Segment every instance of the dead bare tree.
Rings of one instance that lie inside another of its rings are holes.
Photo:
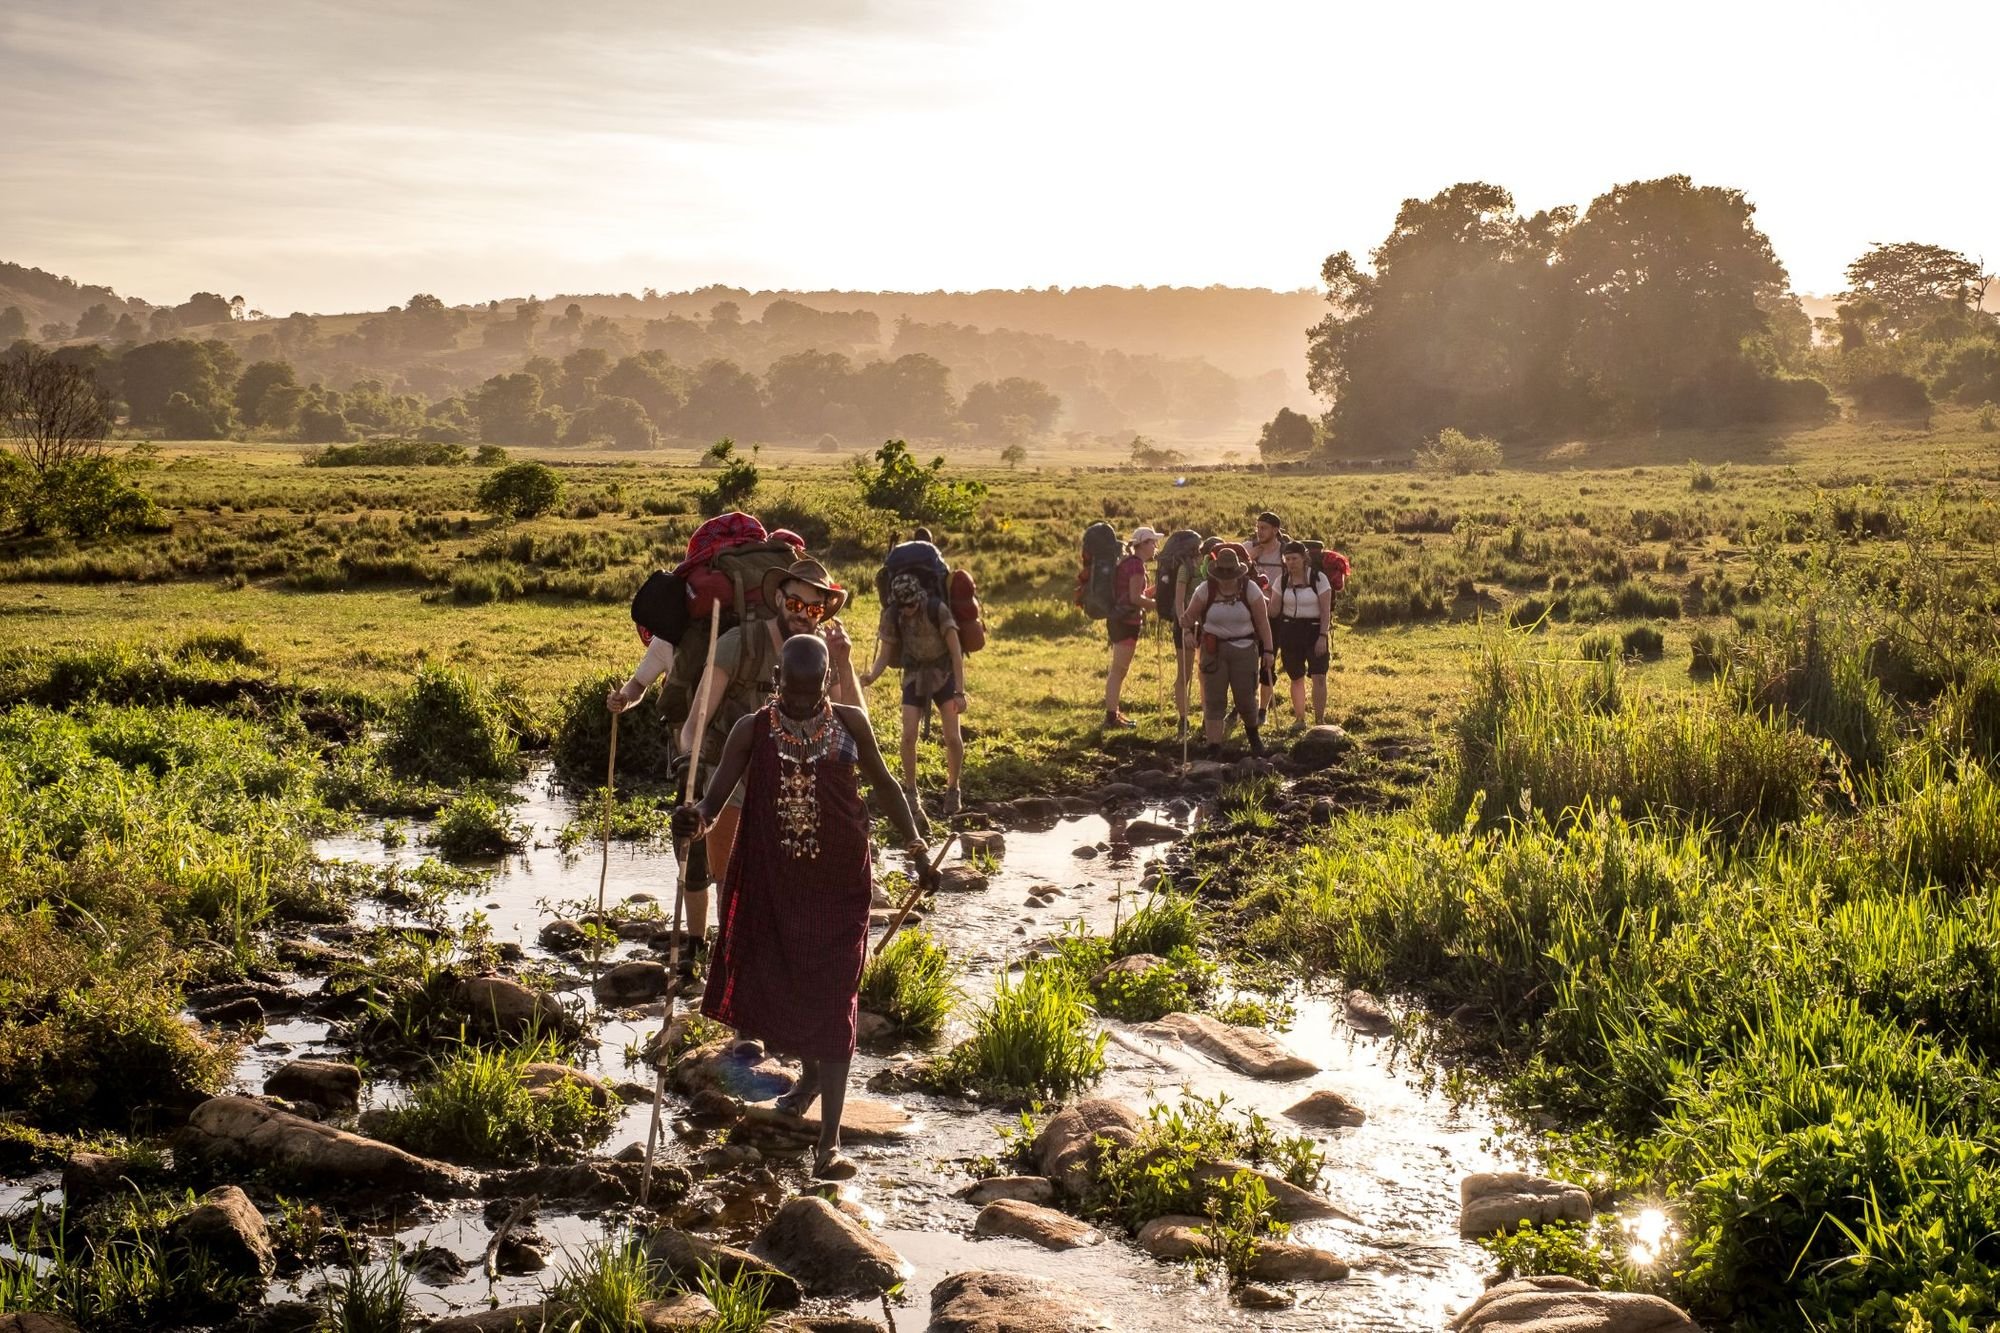
[[[111,424],[108,398],[88,368],[64,362],[38,347],[25,344],[0,357],[0,438],[12,439],[20,456],[40,475],[71,462],[102,453]]]

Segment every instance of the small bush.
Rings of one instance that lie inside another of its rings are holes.
[[[504,465],[481,483],[477,493],[477,504],[482,511],[503,519],[525,519],[545,514],[559,507],[565,491],[564,479],[552,468],[540,462],[529,461]]]
[[[353,1267],[326,1287],[323,1299],[327,1333],[407,1333],[418,1315],[409,1298],[410,1273],[401,1263],[393,1262],[375,1267]]]
[[[1709,493],[1715,491],[1719,484],[1719,472],[1699,462],[1690,460],[1689,466],[1688,489],[1698,493]]]
[[[1922,381],[1905,373],[1890,371],[1864,377],[1852,386],[1857,408],[1863,417],[1929,421],[1932,406],[1928,390]]]
[[[560,1078],[531,1088],[523,1075],[527,1065],[556,1062],[556,1051],[542,1043],[507,1050],[465,1048],[440,1062],[412,1090],[409,1103],[391,1116],[383,1136],[420,1154],[479,1164],[535,1161],[551,1155],[576,1153],[608,1132],[616,1118],[611,1108],[598,1105],[587,1086]]]
[[[547,1326],[573,1333],[628,1333],[648,1327],[641,1307],[670,1294],[660,1269],[649,1261],[644,1247],[630,1234],[597,1242],[580,1255],[565,1261],[547,1300],[555,1321]]]
[[[1638,625],[1627,630],[1621,638],[1621,650],[1625,657],[1648,661],[1659,660],[1664,657],[1665,643],[1663,634],[1655,627],[1648,625]]]
[[[1537,597],[1530,596],[1522,599],[1509,610],[1508,623],[1517,628],[1537,627],[1550,613],[1550,608],[1548,603]]]
[[[519,776],[518,741],[509,708],[491,687],[461,671],[427,664],[421,668],[410,689],[391,706],[384,757],[403,775],[449,786],[479,779],[512,779]]]
[[[497,857],[525,846],[526,832],[513,818],[505,805],[491,795],[483,792],[470,792],[453,799],[439,814],[428,838],[444,857],[452,860]]]
[[[740,456],[733,440],[726,437],[710,447],[704,458],[704,465],[719,468],[718,474],[711,484],[698,490],[695,497],[698,508],[703,515],[712,517],[741,507],[748,502],[760,483],[761,473],[754,459]]]
[[[862,976],[859,996],[862,1007],[890,1019],[900,1032],[925,1039],[941,1031],[957,999],[956,968],[948,950],[924,929],[909,929],[900,933],[879,956],[870,957]]]
[[[525,589],[517,567],[502,563],[472,563],[454,569],[449,580],[453,600],[467,604],[483,604],[519,598]]]
[[[1610,661],[1617,655],[1618,647],[1616,640],[1610,634],[1602,632],[1593,632],[1583,636],[1579,643],[1579,651],[1581,656],[1587,659],[1597,661]]]
[[[1147,1123],[1130,1146],[1106,1150],[1101,1160],[1098,1183],[1085,1204],[1093,1215],[1114,1220],[1135,1231],[1154,1218],[1171,1215],[1206,1215],[1212,1201],[1225,1201],[1242,1189],[1242,1182],[1205,1168],[1230,1160],[1271,1168],[1302,1189],[1314,1189],[1325,1169],[1325,1157],[1309,1137],[1278,1135],[1258,1113],[1228,1114],[1226,1096],[1207,1099],[1184,1093],[1177,1106],[1152,1105]]]
[[[1201,938],[1201,925],[1194,898],[1169,891],[1155,892],[1140,909],[1117,926],[1111,937],[1111,951],[1115,958],[1147,953],[1164,957],[1180,950],[1194,950]]]
[[[507,465],[510,455],[503,446],[488,443],[480,445],[472,457],[473,465],[480,467],[499,467]]]
[[[1617,615],[1630,618],[1675,619],[1681,615],[1681,603],[1676,595],[1635,580],[1625,580],[1612,592],[1611,605]]]
[[[1091,1085],[1103,1074],[1106,1034],[1092,1034],[1091,1016],[1080,984],[1059,961],[1030,961],[1018,981],[1003,976],[990,1003],[978,1012],[971,1037],[940,1060],[933,1076],[947,1089],[1010,1098],[1065,1097]]]
[[[468,462],[468,452],[461,444],[418,440],[370,440],[352,444],[331,444],[306,452],[306,465],[324,468],[362,466],[458,466]]]
[[[1469,436],[1454,428],[1445,428],[1434,440],[1417,451],[1415,461],[1420,468],[1442,475],[1460,476],[1496,470],[1503,462],[1503,451],[1500,443],[1490,438]]]
[[[1708,679],[1721,675],[1727,668],[1729,650],[1727,641],[1711,628],[1697,629],[1691,639],[1689,675],[1697,679]]]
[[[944,457],[935,457],[928,465],[918,464],[903,440],[889,440],[875,452],[872,468],[865,460],[856,460],[853,473],[865,504],[889,511],[908,521],[961,527],[973,517],[987,493],[984,484],[976,481],[952,481],[944,478]]]
[[[576,680],[556,704],[549,751],[557,774],[566,784],[588,788],[600,787],[605,780],[612,717],[604,705],[607,692],[627,680],[626,673],[611,672]],[[620,715],[616,781],[621,788],[667,785],[671,780],[671,765],[675,753],[668,724],[663,689],[656,687],[635,707]],[[694,646],[697,653],[705,648],[705,642]]]

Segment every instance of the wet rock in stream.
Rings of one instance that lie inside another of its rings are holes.
[[[985,1205],[975,1220],[974,1235],[981,1237],[1009,1237],[1028,1241],[1046,1249],[1059,1250],[1078,1248],[1100,1244],[1105,1237],[1093,1227],[1054,1209],[1017,1200],[999,1200]]]
[[[566,1326],[557,1310],[548,1305],[538,1303],[451,1317],[429,1325],[426,1333],[543,1333],[547,1329]],[[682,1293],[666,1300],[641,1303],[638,1310],[639,1326],[649,1333],[694,1333],[716,1314],[715,1308],[698,1293]]]
[[[1552,1222],[1588,1223],[1593,1217],[1593,1206],[1587,1192],[1572,1184],[1516,1172],[1487,1172],[1470,1174],[1461,1181],[1459,1234],[1468,1238],[1515,1231],[1524,1221],[1540,1226]]]
[[[305,1101],[326,1109],[351,1109],[358,1105],[362,1084],[361,1072],[356,1066],[332,1061],[294,1060],[273,1072],[263,1083],[264,1093],[294,1101]]]
[[[688,1052],[675,1064],[669,1076],[670,1086],[681,1095],[695,1097],[706,1091],[743,1102],[767,1101],[792,1090],[797,1080],[780,1062],[767,1056],[758,1042],[721,1040]]]
[[[1685,1312],[1660,1297],[1630,1292],[1601,1292],[1572,1277],[1540,1276],[1510,1280],[1491,1287],[1448,1324],[1453,1333],[1541,1333],[1545,1330],[1574,1330],[1578,1333],[1700,1333],[1699,1328]]]
[[[454,990],[454,1000],[470,1013],[474,1027],[480,1031],[505,1035],[516,1035],[532,1030],[574,1032],[577,1026],[572,1015],[554,995],[532,990],[511,978],[489,975],[463,979]]]
[[[1037,1135],[1032,1150],[1043,1175],[1053,1179],[1063,1191],[1080,1198],[1089,1188],[1100,1150],[1097,1142],[1102,1139],[1124,1148],[1135,1141],[1144,1122],[1140,1114],[1122,1103],[1107,1099],[1088,1099],[1054,1114]]]
[[[1344,999],[1343,1016],[1349,1027],[1360,1033],[1372,1035],[1390,1032],[1394,1025],[1392,1016],[1380,1000],[1366,991],[1352,990]]]
[[[766,1283],[766,1305],[786,1309],[796,1307],[804,1296],[800,1284],[791,1274],[743,1249],[671,1228],[661,1228],[647,1239],[647,1256],[673,1278],[691,1284],[699,1281],[705,1269],[713,1272],[725,1282],[734,1283],[740,1278]]]
[[[1015,1200],[1041,1206],[1052,1206],[1056,1198],[1055,1183],[1045,1176],[1011,1175],[982,1179],[958,1191],[959,1196],[976,1205],[983,1205],[1003,1200]]]
[[[1148,1025],[1141,1031],[1160,1032],[1249,1077],[1258,1079],[1286,1081],[1306,1077],[1318,1072],[1318,1066],[1286,1049],[1276,1038],[1260,1029],[1227,1024],[1209,1015],[1178,1012],[1166,1014],[1157,1024]]]
[[[609,1109],[618,1099],[609,1084],[596,1076],[568,1066],[547,1062],[534,1062],[522,1066],[519,1072],[520,1081],[532,1097],[546,1101],[559,1087],[570,1086],[581,1088],[599,1110]]]
[[[220,1272],[261,1283],[269,1280],[275,1270],[275,1258],[266,1221],[241,1188],[230,1184],[209,1192],[197,1206],[171,1224],[167,1233],[170,1241],[206,1255]]]
[[[76,1325],[65,1318],[54,1315],[30,1312],[0,1314],[0,1333],[80,1333]]]
[[[651,960],[634,960],[619,964],[605,971],[593,984],[593,992],[600,1004],[619,1006],[637,1004],[661,998],[667,993],[669,970],[665,964]]]
[[[1331,1089],[1320,1089],[1284,1110],[1284,1114],[1295,1122],[1318,1128],[1358,1127],[1366,1122],[1366,1112],[1344,1095]]]
[[[1109,1319],[1076,1290],[1041,1278],[1002,1272],[975,1271],[950,1275],[932,1287],[930,1333],[1108,1333],[1114,1326]]]
[[[802,1195],[787,1202],[759,1236],[752,1250],[799,1280],[806,1290],[816,1295],[872,1295],[889,1290],[905,1280],[909,1265],[889,1246],[823,1198]]]
[[[417,1156],[394,1146],[299,1117],[245,1097],[223,1096],[208,1099],[193,1111],[181,1142],[197,1157],[264,1170],[275,1179],[332,1192],[409,1192],[445,1198],[467,1192],[472,1178],[461,1169]]]

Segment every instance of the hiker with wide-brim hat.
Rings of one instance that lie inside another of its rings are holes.
[[[684,754],[692,745],[705,706],[707,719],[704,770],[713,773],[723,742],[737,722],[763,708],[774,688],[780,648],[793,635],[817,635],[828,648],[829,695],[837,703],[864,708],[847,633],[836,617],[848,602],[848,595],[817,560],[803,558],[765,571],[760,587],[762,602],[773,614],[721,633],[713,656],[693,696],[696,701],[682,730],[681,749]],[[743,795],[739,789],[708,825],[704,836],[708,872],[717,883],[724,882],[735,841]],[[705,886],[687,893],[689,932],[698,938],[705,928],[709,895]]]
[[[1148,525],[1141,525],[1127,538],[1126,551],[1116,567],[1113,610],[1106,624],[1111,653],[1105,693],[1105,727],[1110,728],[1131,728],[1137,725],[1122,712],[1122,689],[1142,633],[1146,611],[1156,605],[1146,583],[1146,565],[1153,559],[1163,534]]]
[[[876,658],[861,678],[863,688],[872,686],[893,663],[901,672],[900,710],[901,724],[900,751],[905,792],[922,828],[928,824],[917,786],[918,742],[930,708],[935,707],[940,720],[946,772],[941,812],[947,818],[961,813],[964,738],[961,720],[968,708],[965,643],[950,600],[942,561],[924,528],[922,534],[895,550],[913,552],[912,566],[893,570],[885,564]],[[929,575],[920,571],[935,556]]]
[[[1258,686],[1275,652],[1267,602],[1236,546],[1224,544],[1211,555],[1205,580],[1194,590],[1181,622],[1198,636],[1204,731],[1211,759],[1220,758],[1232,700],[1236,715],[1242,719],[1252,755],[1264,756],[1258,712]]]

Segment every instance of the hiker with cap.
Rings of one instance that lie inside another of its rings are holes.
[[[926,866],[926,850],[898,784],[888,770],[864,710],[832,701],[826,687],[832,661],[827,642],[809,632],[786,639],[779,654],[781,673],[777,694],[731,727],[714,779],[700,803],[677,808],[671,821],[676,838],[701,837],[726,808],[726,794],[742,785],[741,831],[724,880],[719,927],[701,1006],[703,1014],[804,1064],[801,1080],[777,1105],[781,1111],[803,1115],[817,1099],[822,1123],[812,1173],[823,1180],[851,1178],[856,1167],[839,1152],[840,1124],[856,1040],[857,992],[865,960],[873,893],[869,814],[857,780],[863,774],[916,867]]]
[[[737,722],[761,709],[772,693],[780,646],[794,635],[821,637],[827,649],[830,694],[837,703],[863,708],[861,691],[851,659],[851,642],[837,618],[848,597],[815,559],[801,559],[786,567],[775,567],[765,572],[760,595],[773,616],[741,625],[722,633],[699,685],[679,742],[683,756],[691,749],[705,701],[708,719],[703,768],[711,791],[721,776],[714,757]],[[715,882],[725,881],[743,795],[723,788],[727,803],[706,824],[707,867]],[[689,933],[700,940],[706,927],[708,895],[706,882],[698,890],[691,884],[687,896]]]
[[[1141,636],[1146,611],[1155,605],[1146,585],[1146,567],[1153,559],[1163,534],[1144,524],[1131,533],[1115,574],[1115,602],[1106,626],[1110,647],[1110,663],[1106,681],[1104,726],[1108,728],[1131,728],[1138,725],[1121,712],[1122,689]]]
[[[1269,674],[1274,648],[1266,600],[1234,546],[1223,545],[1211,556],[1205,580],[1194,590],[1181,622],[1198,636],[1204,733],[1210,759],[1220,759],[1232,700],[1236,714],[1242,719],[1252,754],[1261,758],[1266,752],[1261,739],[1257,695],[1260,678]]]
[[[1307,675],[1311,678],[1314,726],[1324,722],[1325,714],[1333,591],[1330,579],[1310,557],[1309,549],[1302,541],[1288,540],[1283,547],[1283,570],[1272,597],[1275,603],[1274,630],[1282,666],[1290,682],[1290,695],[1295,725],[1304,725]]]
[[[961,719],[967,707],[965,653],[957,621],[943,589],[928,585],[921,574],[907,570],[889,575],[880,618],[876,659],[859,681],[864,688],[874,685],[893,662],[901,666],[901,764],[906,798],[917,814],[920,827],[927,823],[917,789],[918,740],[927,712],[934,704],[940,716],[947,775],[941,813],[947,817],[958,814],[962,801],[960,790],[964,753]],[[912,541],[930,544],[926,529]]]

